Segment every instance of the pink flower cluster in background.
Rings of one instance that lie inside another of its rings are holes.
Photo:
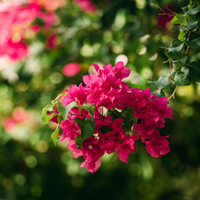
[[[66,65],[65,65],[63,69],[63,73],[65,76],[70,77],[75,75],[80,72],[80,68],[81,69],[79,64],[77,63],[70,63]]]
[[[66,4],[66,0],[27,0],[28,3],[33,2],[31,3],[35,2],[36,3],[45,9],[45,10],[50,11],[56,10],[57,8],[62,7]]]
[[[11,117],[7,118],[4,122],[4,129],[6,133],[10,133],[14,131],[16,126],[18,125],[22,125],[28,123],[26,122],[32,123],[31,116],[22,108],[17,108],[12,112]]]
[[[52,25],[53,24],[57,22],[55,13],[53,12],[42,12],[41,7],[40,5],[35,2],[32,2],[28,4],[23,4],[11,2],[12,3],[5,3],[1,5],[0,10],[0,56],[8,55],[12,60],[20,60],[25,58],[27,54],[28,50],[28,49],[24,41],[27,31],[30,28],[31,31],[37,32],[40,27],[39,26],[35,26],[31,29],[31,23],[34,19],[38,18],[42,18],[44,21],[44,29],[50,29]]]
[[[87,171],[93,173],[101,166],[101,157],[106,153],[110,154],[116,151],[119,159],[124,162],[128,162],[129,153],[137,151],[135,141],[139,139],[139,137],[144,144],[148,153],[154,157],[159,157],[166,154],[170,151],[169,147],[169,143],[166,138],[169,136],[161,136],[158,128],[164,128],[165,118],[172,118],[172,109],[168,105],[167,97],[159,98],[155,95],[151,95],[150,89],[142,90],[129,87],[126,83],[122,82],[122,79],[128,77],[130,73],[130,69],[126,68],[122,62],[118,62],[115,66],[108,65],[100,69],[98,65],[93,64],[97,72],[97,75],[93,74],[84,76],[83,79],[85,86],[81,84],[79,86],[73,85],[70,88],[67,94],[62,101],[62,106],[68,106],[71,102],[75,102],[79,105],[85,105],[85,103],[95,106],[94,116],[93,116],[83,108],[81,109],[76,107],[72,108],[68,114],[68,120],[63,119],[59,125],[62,128],[63,132],[60,136],[60,141],[62,142],[68,140],[69,151],[70,149],[72,151],[75,159],[82,155],[85,161],[79,166],[82,167],[86,165]],[[93,135],[85,139],[82,143],[82,148],[77,148],[75,141],[82,132],[81,128],[75,120],[75,118],[88,119],[94,118],[95,126]],[[125,132],[124,127],[126,118],[122,118],[128,113],[137,120],[128,132]],[[50,120],[53,122],[58,123],[58,111],[56,106],[54,109],[55,116]],[[115,115],[113,120],[112,113],[116,112],[115,108],[117,108],[117,112],[120,116]],[[103,114],[103,108],[107,108],[107,113]],[[102,131],[106,126],[108,131]]]
[[[74,0],[75,3],[79,5],[77,6],[81,7],[79,8],[85,12],[93,12],[93,13],[97,11],[97,7],[89,0]]]

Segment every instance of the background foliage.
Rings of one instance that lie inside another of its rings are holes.
[[[98,9],[96,13],[83,12],[78,5],[68,0],[65,5],[55,11],[60,22],[48,33],[38,32],[31,42],[29,49],[31,53],[27,58],[19,62],[10,62],[6,57],[0,58],[0,168],[0,199],[19,200],[34,200],[41,199],[56,200],[97,199],[104,199],[177,200],[200,200],[200,163],[199,158],[200,126],[199,122],[200,96],[200,86],[197,82],[189,86],[178,86],[175,99],[169,101],[174,110],[173,120],[167,120],[165,128],[161,130],[163,135],[170,135],[169,139],[171,152],[161,158],[153,158],[147,153],[142,144],[137,143],[137,152],[130,155],[128,164],[120,162],[115,154],[103,156],[101,168],[94,174],[87,173],[85,168],[78,167],[82,161],[81,158],[75,160],[67,149],[66,144],[59,144],[56,148],[50,138],[54,125],[43,126],[40,119],[41,111],[43,107],[72,84],[80,84],[82,76],[93,70],[90,63],[106,64],[110,63],[114,64],[117,57],[122,54],[126,55],[128,59],[127,67],[132,70],[130,78],[126,80],[131,86],[146,89],[149,79],[146,73],[153,74],[153,80],[157,80],[160,75],[167,75],[169,71],[169,65],[162,62],[167,60],[163,47],[169,47],[173,39],[178,37],[179,32],[177,26],[172,27],[169,23],[170,19],[159,15],[160,11],[156,5],[164,9],[166,5],[172,10],[178,13],[182,12],[181,7],[186,6],[189,1],[151,0],[102,0],[93,0]],[[18,122],[12,132],[6,131],[5,122],[7,118],[16,118],[13,113],[18,108],[24,109],[24,115],[26,120]],[[77,62],[81,67],[81,71],[76,76],[68,77],[63,74],[63,68],[67,63]],[[56,33],[58,41],[54,48],[46,48],[46,38],[50,37],[51,31]],[[195,59],[200,60],[200,55],[197,50]]]

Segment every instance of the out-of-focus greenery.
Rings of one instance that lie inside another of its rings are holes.
[[[60,39],[55,49],[47,49],[43,40],[49,36],[39,33],[33,39],[30,49],[30,56],[25,60],[12,64],[5,63],[5,58],[0,58],[0,187],[0,200],[77,200],[81,199],[150,200],[200,200],[200,162],[199,158],[200,146],[200,125],[199,121],[200,117],[199,111],[200,107],[200,85],[196,83],[189,86],[180,86],[177,91],[176,98],[169,101],[174,110],[173,120],[166,120],[166,127],[161,130],[161,135],[170,135],[169,139],[171,152],[161,158],[154,158],[147,154],[143,144],[137,142],[137,152],[129,156],[129,163],[123,163],[114,155],[105,155],[102,160],[102,164],[99,170],[93,174],[88,173],[85,168],[79,168],[83,158],[75,159],[67,148],[66,143],[60,143],[55,147],[50,136],[54,127],[53,123],[44,127],[40,119],[41,111],[43,107],[72,84],[79,84],[82,80],[82,76],[89,73],[92,63],[98,63],[104,65],[110,63],[115,64],[115,59],[122,54],[126,55],[128,59],[127,67],[132,70],[130,78],[126,80],[131,86],[146,89],[149,78],[146,74],[153,75],[153,79],[157,80],[158,76],[167,74],[169,69],[168,65],[163,63],[167,58],[162,47],[168,47],[172,39],[177,36],[176,28],[166,24],[164,19],[158,15],[159,11],[157,4],[162,8],[166,5],[172,10],[179,12],[182,6],[188,5],[188,1],[152,0],[93,0],[99,11],[94,14],[82,12],[79,7],[71,1],[67,1],[65,6],[56,10],[60,22],[54,30]],[[5,120],[11,117],[14,110],[19,107],[26,110],[27,123],[18,123],[11,133],[6,133],[3,126]],[[63,75],[62,70],[65,65],[72,62],[79,63],[81,67],[81,71],[73,77],[67,77]],[[200,59],[199,54],[196,59]]]

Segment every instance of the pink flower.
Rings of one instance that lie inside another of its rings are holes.
[[[124,102],[124,98],[127,94],[127,90],[131,89],[128,85],[122,82],[122,79],[128,76],[131,70],[125,67],[124,68],[123,62],[118,62],[113,68],[111,65],[105,66],[101,69],[95,64],[93,64],[98,74],[97,75],[91,74],[83,77],[83,80],[86,85],[84,89],[86,94],[87,94],[87,99],[86,99],[88,103],[96,105],[98,107],[104,106],[108,109],[112,109],[116,107],[119,109],[123,109],[125,105]]]
[[[69,88],[69,93],[66,95],[62,101],[62,103],[65,107],[66,106],[70,103],[74,101],[79,105],[83,105],[84,102],[85,104],[86,99],[86,95],[84,91],[84,87],[82,86],[82,82],[78,87],[75,85],[71,85],[70,90]]]
[[[41,6],[46,10],[48,11],[52,11],[60,7],[63,7],[66,3],[66,1],[64,0],[27,0],[27,2],[35,2]]]
[[[59,45],[60,41],[57,35],[55,34],[51,34],[53,35],[50,35],[46,43],[46,47],[49,49],[53,49]]]
[[[26,122],[27,118],[28,120],[28,115],[26,111],[22,108],[19,108],[15,109],[12,113],[12,118],[16,121],[14,122],[21,123]]]
[[[62,120],[60,126],[62,128],[63,132],[60,136],[61,137],[60,141],[62,142],[70,139],[75,140],[75,139],[79,134],[80,136],[81,131],[79,127],[76,122],[70,119],[66,120]]]
[[[10,118],[9,118],[5,120],[3,125],[5,130],[5,132],[9,133],[13,132],[16,126],[16,121],[14,119]]]
[[[159,136],[154,138],[153,138],[148,141],[144,142],[146,143],[146,146],[145,147],[149,154],[154,157],[161,157],[161,155],[167,155],[165,154],[169,153],[170,149],[168,145],[169,145],[169,142],[164,138],[168,138],[168,136]]]
[[[7,55],[13,60],[20,60],[25,58],[27,54],[27,47],[24,43],[24,38],[30,26],[32,21],[36,18],[43,18],[44,22],[45,22],[44,27],[45,29],[49,29],[53,23],[56,23],[55,13],[43,13],[41,10],[39,5],[35,3],[26,4],[26,7],[22,4],[18,3],[5,3],[1,6],[0,11],[0,56]]]
[[[77,6],[81,7],[79,8],[85,12],[91,12],[95,13],[97,10],[96,6],[89,0],[74,0],[75,3],[79,5]]]
[[[128,159],[127,161],[129,155],[131,152],[135,152],[136,147],[135,142],[139,137],[139,136],[134,133],[133,133],[132,137],[129,135],[125,135],[125,138],[124,136],[123,142],[120,148],[117,152],[118,158],[123,162],[124,162],[128,163]]]
[[[75,75],[80,72],[80,68],[79,64],[75,63],[68,63],[70,64],[65,65],[63,69],[63,74],[66,76],[70,77]]]
[[[92,161],[85,161],[78,167],[84,167],[86,164],[86,168],[88,172],[95,173],[99,168],[101,164],[101,160],[99,157],[99,159]]]

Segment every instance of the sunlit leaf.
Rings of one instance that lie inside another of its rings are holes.
[[[56,147],[56,142],[60,139],[58,139],[60,127],[58,125],[56,129],[51,135],[51,137]]]
[[[58,111],[61,115],[63,118],[63,119],[67,120],[69,111],[74,107],[78,105],[77,104],[76,102],[72,102],[67,105],[68,106],[63,106],[59,101],[58,103]]]
[[[176,14],[176,16],[170,21],[172,24],[176,24],[185,25],[187,24],[187,20],[185,16],[183,15],[185,14]]]
[[[47,112],[49,112],[53,111],[52,105],[50,104],[48,104],[43,108],[41,118],[42,122],[44,125],[48,123],[50,120],[52,116],[53,115],[47,115]]]

